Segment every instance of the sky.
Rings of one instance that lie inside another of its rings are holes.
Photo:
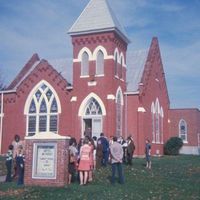
[[[131,41],[128,48],[128,51],[140,50],[149,48],[153,36],[158,37],[167,84],[170,100],[171,108],[200,108],[200,11],[200,0],[108,0],[109,3],[121,24],[123,25]],[[89,1],[90,0],[0,0],[0,77],[4,84],[8,85],[22,68],[28,60],[34,53],[38,53],[40,57],[46,59],[72,58],[72,51],[71,38],[67,33],[69,29],[78,17]]]

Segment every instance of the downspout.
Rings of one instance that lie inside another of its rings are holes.
[[[1,117],[0,124],[0,156],[2,153],[2,143],[3,129],[3,115],[4,117],[3,108],[4,105],[3,98],[4,100],[3,96],[4,98],[4,93],[1,93],[1,110],[0,119]]]
[[[126,139],[128,135],[128,126],[127,128],[128,122],[127,123],[128,118],[127,107],[128,109],[127,100],[127,94],[125,94],[125,134],[126,138],[125,136]]]

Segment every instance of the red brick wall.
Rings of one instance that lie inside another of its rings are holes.
[[[114,68],[114,63],[115,63],[113,59],[104,60],[104,77],[94,77],[94,73],[96,65],[95,61],[89,61],[90,77],[88,78],[80,78],[81,72],[81,62],[74,62],[73,67],[73,96],[77,96],[77,102],[73,102],[72,108],[74,115],[72,121],[75,122],[72,131],[78,139],[81,135],[81,117],[77,116],[80,106],[83,100],[92,92],[99,96],[103,102],[105,106],[106,112],[107,112],[103,119],[103,132],[108,136],[115,135],[116,129],[116,107],[115,100],[108,100],[107,95],[111,94],[115,96],[118,88],[120,86],[123,93],[126,89],[126,77],[124,77],[124,81],[120,80],[115,77]],[[72,38],[74,59],[77,59],[79,52],[82,48],[87,47],[92,53],[99,45],[103,46],[106,50],[108,55],[114,55],[115,48],[118,48],[121,54],[122,51],[126,60],[126,54],[127,44],[123,41],[121,39],[118,35],[113,32],[107,33],[93,34],[78,36],[73,36]],[[97,82],[96,86],[88,86],[88,83],[92,80]],[[124,75],[126,70],[123,66],[123,73]]]
[[[3,130],[3,137],[2,152],[6,153],[8,145],[13,141],[15,134],[19,134],[22,140],[25,136],[26,132],[26,117],[24,114],[24,110],[25,104],[29,94],[35,86],[37,84],[42,80],[45,80],[54,88],[58,95],[60,100],[62,112],[59,116],[59,128],[58,130],[59,134],[67,136],[71,134],[71,108],[70,101],[71,95],[66,89],[67,83],[53,68],[49,66],[47,62],[44,61],[38,65],[33,71],[22,83],[17,89],[16,93],[8,94],[4,94],[4,107]]]
[[[170,123],[169,124],[169,128],[170,136],[179,136],[179,122],[182,118],[183,119],[186,121],[187,125],[187,130],[188,136],[187,134],[188,139],[188,143],[184,144],[186,146],[196,146],[198,145],[197,134],[200,133],[200,111],[197,109],[170,109],[169,114]]]
[[[25,168],[24,181],[25,185],[31,186],[35,185],[38,186],[42,186],[49,187],[47,186],[57,187],[61,187],[67,184],[68,182],[68,157],[69,157],[68,153],[68,149],[69,145],[67,140],[44,140],[33,140],[27,139],[25,142]],[[33,155],[33,147],[35,143],[55,143],[53,142],[57,143],[57,166],[56,179],[40,179],[32,178]]]

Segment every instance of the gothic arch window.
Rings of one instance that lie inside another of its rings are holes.
[[[155,110],[154,103],[153,101],[151,107],[152,121],[152,139],[153,137],[152,142],[155,143]]]
[[[47,84],[43,82],[43,83],[39,84],[31,95],[29,101],[31,103],[26,103],[28,108],[28,109],[25,114],[27,115],[27,135],[31,136],[37,133],[42,132],[52,132],[57,133],[58,131],[58,116],[59,112],[58,103],[56,99],[57,96],[51,87]]]
[[[85,52],[87,51],[83,52],[82,56],[81,65],[81,76],[85,76],[89,75],[89,56],[87,52]]]
[[[183,141],[183,142],[187,143],[187,124],[185,120],[183,119],[182,118],[179,122],[179,136]]]
[[[163,143],[163,136],[164,126],[163,128],[164,114],[163,109],[160,105],[158,98],[157,98],[155,102],[152,102],[151,106],[152,122],[152,143],[158,143],[156,144]]]
[[[122,79],[122,75],[123,65],[123,58],[121,56],[119,69],[118,75],[120,79]]]
[[[116,53],[115,55],[115,62],[114,60],[115,64],[114,62],[114,68],[115,76],[118,76],[118,57]]]
[[[155,132],[156,138],[155,136],[156,143],[160,143],[160,106],[158,98],[156,101],[155,108]]]
[[[90,98],[87,105],[85,110],[85,114],[86,116],[89,115],[102,115],[102,111],[101,107],[95,98],[91,97],[93,98]]]
[[[121,88],[119,88],[116,95],[116,136],[118,137],[122,135],[122,127],[123,111],[123,97],[122,93]]]
[[[104,55],[102,51],[100,49],[97,54],[96,63],[96,73],[97,75],[101,75],[104,74]]]

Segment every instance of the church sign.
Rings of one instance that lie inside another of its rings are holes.
[[[33,163],[32,178],[41,179],[56,179],[57,153],[57,144],[55,143],[36,143],[34,144],[33,159]]]

